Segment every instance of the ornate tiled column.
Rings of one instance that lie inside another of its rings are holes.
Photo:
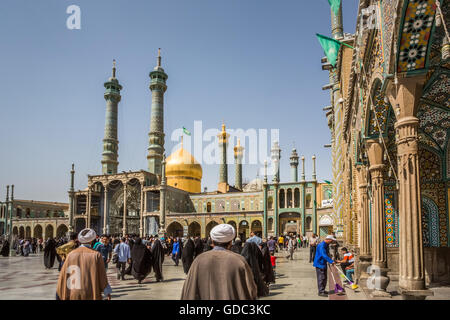
[[[166,231],[165,226],[166,228],[166,193],[167,189],[166,180],[166,175],[165,168],[166,164],[165,155],[163,155],[162,168],[162,173],[160,189],[160,222],[159,237],[165,237]]]
[[[360,279],[368,277],[367,269],[371,263],[372,258],[370,251],[370,232],[369,209],[368,187],[367,180],[367,167],[361,165],[357,167],[359,184],[360,206],[359,210],[360,210],[359,218],[360,220],[360,237],[359,246],[360,250],[359,259],[359,264],[358,268],[361,270]]]
[[[109,228],[109,223],[108,204],[108,189],[106,185],[104,188],[104,198],[103,205],[104,203],[103,214],[103,234],[108,234]]]
[[[141,181],[140,188],[141,188],[140,203],[140,223],[139,232],[141,239],[144,235],[144,229],[143,225],[144,221],[143,217],[144,201],[144,190],[143,192],[144,185],[144,181]]]
[[[124,185],[124,191],[123,198],[124,196],[123,205],[123,226],[122,231],[123,233],[123,237],[125,237],[127,230],[126,222],[127,206],[127,182],[125,182]]]
[[[395,126],[397,137],[398,175],[399,183],[399,247],[399,291],[405,299],[424,299],[429,295],[433,295],[432,291],[426,289],[425,282],[424,260],[422,234],[421,198],[419,174],[418,143],[418,132],[419,121],[416,116],[418,107],[418,103],[421,96],[424,76],[411,78],[400,79],[397,91],[389,96],[392,105],[396,107],[399,112]]]
[[[87,206],[86,224],[86,228],[90,228],[91,214],[91,199],[92,191],[91,193],[91,188],[89,185],[88,189]]]
[[[371,285],[368,285],[369,289],[373,289],[372,296],[382,296],[380,297],[390,296],[390,294],[385,291],[389,283],[389,279],[387,276],[387,259],[385,239],[384,189],[383,172],[384,167],[383,160],[383,145],[377,140],[368,140],[368,154],[370,165],[369,169],[371,177],[371,190],[373,199],[372,214],[372,268]]]

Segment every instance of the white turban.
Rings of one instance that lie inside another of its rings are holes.
[[[210,235],[212,240],[218,243],[227,243],[231,241],[235,238],[235,231],[234,227],[229,224],[220,224],[216,226],[211,230]]]
[[[78,235],[78,241],[82,244],[90,243],[91,242],[95,239],[97,235],[95,231],[94,230],[89,228],[84,228],[86,229],[81,230]]]

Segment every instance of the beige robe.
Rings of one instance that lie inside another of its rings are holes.
[[[102,294],[108,283],[104,262],[100,253],[92,249],[85,247],[79,247],[68,254],[59,275],[57,287],[57,294],[61,300],[102,300]]]
[[[257,296],[257,288],[254,280],[252,271],[244,257],[229,250],[210,250],[196,257],[191,266],[184,284],[181,297],[182,300],[254,300]]]

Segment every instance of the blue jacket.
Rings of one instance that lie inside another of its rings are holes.
[[[178,254],[180,250],[179,246],[179,242],[175,242],[174,241],[173,246],[172,254]]]
[[[327,254],[327,250],[328,244],[324,241],[321,242],[321,243],[317,245],[314,261],[313,266],[317,268],[324,269],[326,268],[326,264],[327,262],[331,264],[334,262]]]

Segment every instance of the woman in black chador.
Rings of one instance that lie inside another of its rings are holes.
[[[196,237],[194,241],[194,245],[195,257],[196,257],[202,253],[203,253],[204,247],[202,239],[200,237]]]
[[[236,238],[233,245],[232,244],[231,251],[232,251],[238,254],[241,254],[243,248],[242,247],[242,241],[238,238]]]
[[[189,238],[186,243],[183,249],[182,254],[182,261],[183,267],[185,274],[187,274],[189,270],[194,259],[195,249],[194,241],[193,240]]]
[[[0,254],[4,257],[8,257],[9,255],[10,249],[9,242],[6,238],[3,242],[0,252]]]
[[[265,283],[268,285],[270,283],[275,283],[275,278],[271,261],[270,254],[268,248],[267,243],[263,242],[262,244],[261,242],[261,250],[263,261],[262,266],[263,264],[263,269],[262,271]]]
[[[264,281],[262,272],[263,268],[263,259],[261,251],[258,246],[253,242],[246,242],[243,249],[241,254],[246,260],[250,266],[252,270],[254,278],[255,283],[257,287],[257,293],[258,297],[268,296],[268,288]]]
[[[46,268],[47,269],[51,269],[53,266],[55,261],[56,255],[56,243],[54,239],[50,238],[46,241],[44,251],[44,264]]]
[[[152,265],[152,256],[150,250],[143,244],[141,238],[137,238],[131,250],[132,268],[131,273],[138,282],[140,284],[151,271]]]
[[[152,246],[152,251],[153,269],[155,273],[155,277],[157,282],[161,281],[163,280],[162,271],[162,266],[164,259],[164,250],[162,245],[159,239],[155,239],[155,240]]]

